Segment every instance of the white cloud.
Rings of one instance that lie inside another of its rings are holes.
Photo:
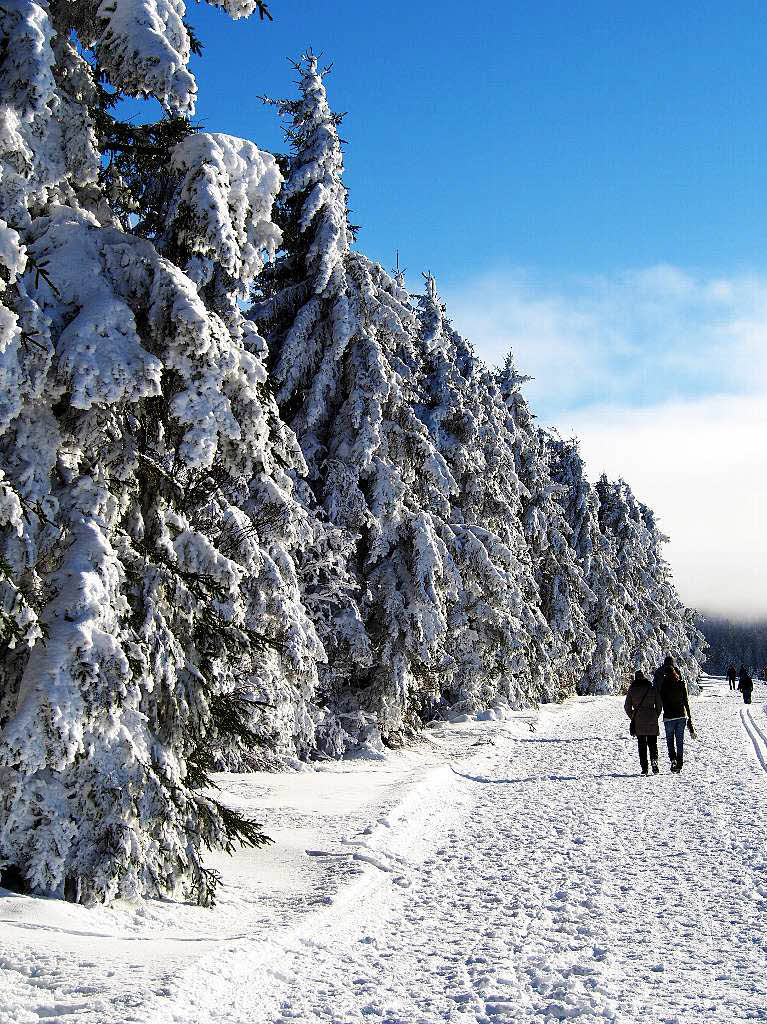
[[[700,274],[669,266],[657,266],[608,276],[569,278],[554,282],[517,270],[486,275],[447,295],[449,313],[485,359],[498,364],[512,347],[519,370],[537,378],[526,387],[531,404],[544,423],[556,425],[565,436],[576,433],[593,479],[601,472],[626,478],[639,498],[654,509],[671,541],[666,550],[682,599],[700,609],[740,616],[767,614],[767,275],[718,276]]]
[[[488,274],[448,293],[448,307],[458,329],[471,338],[480,354],[491,363],[500,363],[510,347],[521,370],[535,377],[528,393],[544,419],[558,415],[561,410],[606,401],[628,406],[648,404],[707,393],[767,393],[767,276],[747,275],[729,278],[691,273],[671,266],[662,265],[608,276],[570,277],[554,282],[517,270]]]

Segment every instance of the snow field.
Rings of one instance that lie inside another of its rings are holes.
[[[748,708],[719,681],[705,680],[702,695],[692,700],[699,740],[687,739],[684,773],[672,777],[661,738],[661,776],[643,779],[619,697],[582,698],[507,721],[468,722],[429,729],[422,744],[379,761],[330,764],[315,772],[227,779],[229,799],[258,809],[277,844],[231,860],[221,902],[214,911],[152,903],[94,911],[10,895],[0,900],[3,943],[0,1000],[2,1024],[140,1022],[144,1024],[357,1024],[409,1024],[561,1021],[678,1024],[767,1021],[767,850],[763,841],[767,720],[759,686],[756,703]]]

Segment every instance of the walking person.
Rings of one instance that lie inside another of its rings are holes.
[[[641,671],[636,671],[628,690],[624,704],[624,710],[631,720],[630,732],[637,737],[640,764],[643,776],[649,776],[648,755],[653,774],[659,774],[657,741],[659,734],[659,717],[662,710],[662,705],[659,693],[652,683]]]
[[[729,685],[730,690],[735,691],[736,689],[737,672],[734,665],[731,664],[728,669],[726,674],[728,679]]]
[[[741,666],[741,671],[739,677],[738,690],[742,692],[744,704],[751,704],[752,700],[752,694],[754,685],[752,677],[746,668]]]
[[[687,689],[680,672],[674,662],[673,657],[669,654],[654,675],[654,683],[659,692],[662,704],[665,732],[672,773],[678,773],[682,771],[684,755],[684,738],[685,728],[689,729],[691,735],[694,739],[696,735],[692,720]]]

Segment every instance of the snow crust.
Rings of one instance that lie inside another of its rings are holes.
[[[0,894],[0,1021],[4,1024],[127,1024],[188,1024],[417,1022],[583,1021],[741,1024],[766,1019],[767,853],[764,847],[764,799],[767,782],[767,718],[763,693],[747,708],[722,680],[704,679],[702,694],[692,702],[700,739],[687,741],[684,772],[672,777],[662,754],[660,777],[642,778],[619,697],[582,697],[527,713],[492,712],[426,730],[422,744],[380,759],[321,765],[313,772],[219,777],[230,802],[257,809],[277,841],[272,849],[221,858],[227,884],[216,910],[142,900],[89,910],[49,899]]]

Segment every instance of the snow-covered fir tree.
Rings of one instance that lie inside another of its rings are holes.
[[[14,645],[0,660],[0,867],[15,866],[31,889],[85,902],[117,895],[192,893],[209,903],[216,880],[201,861],[204,847],[264,841],[258,826],[218,803],[205,789],[212,768],[287,735],[293,747],[313,743],[313,721],[306,709],[322,648],[302,606],[291,549],[311,540],[311,526],[293,496],[289,468],[302,467],[301,454],[268,395],[262,343],[235,306],[278,237],[269,215],[280,178],[273,158],[226,136],[183,137],[169,158],[174,186],[165,239],[138,237],[113,209],[98,146],[99,93],[94,70],[74,44],[89,48],[103,78],[115,88],[159,99],[172,112],[191,112],[195,86],[187,67],[190,41],[177,3],[115,1],[110,5],[19,2],[0,3],[3,42],[0,229],[2,262],[0,472],[1,625]],[[261,730],[255,700],[275,705]],[[259,7],[245,2],[221,4],[237,16]]]
[[[583,572],[589,591],[582,610],[595,637],[594,651],[577,688],[580,693],[605,693],[622,692],[632,669],[633,630],[630,611],[631,603],[617,573],[617,541],[612,533],[601,528],[599,517],[600,502],[596,489],[586,477],[584,464],[575,440],[568,441],[549,435],[546,440],[551,456],[551,474],[559,489],[556,499],[571,530],[570,541]]]
[[[306,756],[314,746],[316,665],[325,655],[302,601],[296,558],[304,559],[306,550],[314,547],[320,526],[297,498],[295,479],[307,471],[295,437],[280,419],[266,374],[264,343],[252,321],[245,319],[238,308],[263,265],[264,253],[273,253],[280,235],[271,218],[272,203],[281,180],[274,158],[259,151],[252,143],[226,136],[199,133],[180,142],[173,151],[171,168],[178,176],[168,209],[154,221],[164,226],[156,246],[175,261],[196,284],[204,306],[224,324],[242,370],[236,374],[229,356],[215,358],[239,430],[219,447],[209,478],[212,502],[206,510],[205,533],[221,547],[237,551],[249,568],[239,588],[246,594],[250,659],[244,666],[241,654],[231,666],[235,677],[247,680],[246,690],[267,713],[259,712],[254,727],[280,754]]]
[[[344,693],[337,694],[338,711],[355,716],[358,708],[374,713],[383,736],[390,739],[416,726],[440,699],[440,675],[453,669],[445,650],[449,606],[459,582],[440,533],[456,484],[414,409],[415,319],[406,291],[381,268],[352,250],[338,118],[330,109],[316,56],[308,54],[298,63],[300,99],[279,101],[280,112],[291,119],[287,134],[294,150],[283,194],[285,251],[258,281],[259,293],[251,314],[266,334],[271,360],[271,373],[281,411],[297,435],[309,468],[308,482],[330,521],[353,541],[351,569],[360,585],[360,609],[370,642],[372,661],[350,663]]]
[[[487,706],[500,696],[516,704],[535,702],[541,697],[541,670],[551,642],[551,633],[539,609],[539,596],[528,547],[521,526],[521,498],[523,489],[517,476],[512,438],[506,426],[507,411],[493,374],[475,354],[467,341],[450,324],[433,276],[427,273],[425,293],[418,297],[419,400],[416,410],[430,432],[437,450],[445,459],[458,487],[451,497],[451,515],[441,532],[460,581],[457,596],[450,606],[447,646],[455,667],[442,686],[448,704],[474,709]]]
[[[585,580],[582,568],[571,545],[571,530],[556,499],[561,487],[551,478],[550,453],[545,433],[538,428],[520,388],[527,378],[519,374],[509,353],[503,368],[497,372],[497,380],[507,408],[507,429],[511,435],[517,475],[523,487],[521,498],[521,518],[524,535],[529,546],[534,576],[540,594],[540,607],[551,631],[551,641],[542,669],[544,676],[544,693],[548,700],[557,700],[574,693],[594,650],[595,638],[583,610],[594,598]]]
[[[647,575],[653,582],[643,596],[653,598],[650,607],[654,613],[655,641],[662,654],[672,654],[683,672],[687,681],[695,685],[701,673],[701,667],[705,660],[706,641],[696,622],[696,613],[683,604],[674,586],[670,567],[663,555],[663,546],[670,539],[658,529],[655,513],[645,504],[635,499],[639,516],[649,535],[646,568]]]
[[[628,622],[626,659],[621,667],[624,674],[623,685],[627,682],[626,676],[636,669],[652,670],[660,664],[666,655],[671,654],[682,668],[687,679],[694,684],[699,676],[705,642],[694,623],[694,617],[679,599],[670,580],[669,568],[661,553],[661,546],[668,539],[658,530],[653,512],[637,500],[628,484],[622,480],[611,482],[603,475],[596,484],[599,501],[599,519],[602,530],[613,542],[615,574],[622,590],[624,611]]]

